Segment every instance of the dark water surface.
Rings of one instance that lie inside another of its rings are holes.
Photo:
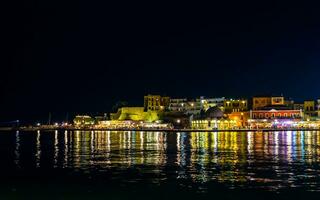
[[[53,131],[49,132],[0,132],[1,163],[0,168],[0,199],[178,199],[280,199],[320,199],[320,132],[229,132],[192,133],[140,132],[80,131]]]

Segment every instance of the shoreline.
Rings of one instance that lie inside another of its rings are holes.
[[[151,132],[276,132],[276,131],[280,132],[287,131],[320,131],[320,129],[303,128],[289,129],[222,129],[216,130],[194,129],[121,129],[99,128],[77,128],[71,127],[73,128],[67,127],[47,128],[31,127],[26,128],[4,127],[0,127],[0,131],[28,131],[26,132],[33,131],[57,131],[55,130],[62,131],[135,131],[140,132],[138,131]]]

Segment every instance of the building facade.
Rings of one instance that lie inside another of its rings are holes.
[[[224,101],[223,108],[225,113],[228,114],[232,113],[233,112],[241,112],[248,111],[248,100],[244,99],[225,99]]]
[[[238,127],[244,128],[248,127],[248,121],[250,117],[250,113],[248,112],[233,112],[230,114],[228,114],[228,118],[231,120],[236,122]]]
[[[306,100],[308,101],[304,101],[304,111],[305,117],[309,119],[309,118],[316,117],[317,117],[318,113],[317,112],[315,101],[311,100]]]
[[[93,125],[95,122],[94,118],[90,117],[92,116],[84,115],[79,115],[75,116],[75,117],[73,121],[76,126],[80,126]]]
[[[294,103],[293,108],[295,110],[304,110],[304,104],[302,103]]]
[[[271,97],[253,97],[252,108],[254,110],[258,110],[258,109],[266,106],[271,105]]]
[[[111,120],[125,121],[126,120],[139,121],[150,122],[158,121],[160,116],[158,111],[144,111],[144,107],[121,107],[123,108],[119,108],[117,113],[110,113],[110,116]]]
[[[178,112],[184,112],[187,108],[188,101],[187,98],[176,98],[174,99],[170,99],[169,107],[169,111]]]
[[[250,113],[250,118],[253,119],[301,119],[303,116],[303,111],[301,110],[280,110],[273,109],[269,110],[251,110]]]
[[[286,103],[284,97],[280,96],[256,96],[258,97],[253,97],[252,108],[254,110],[258,110],[264,107],[268,106],[272,106],[285,105]]]
[[[227,130],[238,129],[240,128],[237,123],[236,121],[232,120],[193,120],[191,123],[191,127],[192,129],[203,130]]]
[[[148,94],[150,95],[144,96],[144,111],[163,111],[167,109],[168,109],[170,102],[170,97],[163,97],[159,95],[152,95]]]
[[[170,99],[169,110],[169,111],[176,112],[182,112],[189,115],[196,115],[200,114],[201,110],[206,111],[210,108],[213,107],[223,107],[223,104],[225,99],[224,97],[216,98],[205,98],[203,95],[195,100],[189,100],[186,98],[182,98]]]

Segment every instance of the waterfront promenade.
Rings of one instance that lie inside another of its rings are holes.
[[[78,131],[142,131],[157,132],[161,131],[168,132],[260,132],[281,131],[320,131],[320,129],[306,128],[287,128],[283,129],[275,128],[253,129],[246,129],[248,128],[240,129],[211,129],[213,130],[207,129],[175,129],[177,128],[169,129],[151,129],[153,128],[145,129],[133,129],[115,128],[109,129],[111,128],[97,128],[85,127],[81,128],[73,127],[55,127],[51,128],[31,127],[0,127],[0,131],[52,131],[57,130]]]

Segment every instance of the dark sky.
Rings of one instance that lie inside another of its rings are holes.
[[[199,4],[183,2],[166,4],[153,1],[138,3],[136,1],[112,3],[105,1],[77,1],[47,0],[45,1],[25,1],[18,4],[14,2],[6,7],[2,30],[5,34],[2,45],[4,52],[1,57],[1,87],[0,114],[1,120],[26,119],[44,119],[50,110],[57,119],[67,112],[73,113],[100,112],[109,111],[113,104],[120,100],[126,100],[135,105],[143,102],[143,95],[149,93],[165,94],[174,97],[219,96],[238,97],[269,93],[280,93],[299,100],[319,97],[320,29],[320,14],[318,5],[296,4],[289,2],[276,3],[272,1],[258,1],[249,3],[226,1],[210,4]]]

